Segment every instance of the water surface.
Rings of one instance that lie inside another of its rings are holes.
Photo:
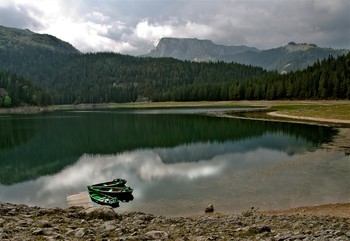
[[[0,115],[0,201],[48,207],[64,207],[66,203],[66,195],[86,190],[87,185],[119,177],[127,179],[130,186],[134,188],[134,201],[126,204],[121,204],[120,211],[140,211],[166,215],[187,215],[201,213],[208,203],[213,203],[217,211],[236,212],[255,206],[263,208],[281,208],[315,202],[335,202],[349,200],[349,195],[343,190],[349,190],[349,158],[339,153],[329,153],[318,149],[321,144],[330,140],[335,133],[334,129],[322,126],[221,118],[206,116],[201,113],[215,109],[176,108],[166,109],[129,110],[125,109],[80,111],[65,111],[34,115]]]

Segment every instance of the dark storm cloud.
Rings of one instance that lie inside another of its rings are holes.
[[[219,44],[230,45],[245,45],[257,47],[263,49],[278,47],[292,41],[314,43],[321,46],[337,48],[350,48],[350,1],[346,0],[217,0],[122,0],[115,1],[103,0],[78,0],[74,1],[64,0],[53,0],[49,3],[55,3],[57,7],[53,8],[43,0],[13,0],[15,8],[5,8],[0,6],[0,13],[2,17],[1,24],[22,28],[32,26],[36,31],[49,33],[72,43],[78,48],[84,51],[95,51],[108,50],[132,54],[142,54],[147,52],[158,42],[161,37],[184,37],[206,39],[210,39]],[[33,11],[42,11],[45,16],[34,18]],[[44,14],[50,9],[50,14]],[[30,9],[31,14],[27,14]]]
[[[31,9],[28,7],[17,7],[13,6],[9,5],[11,6],[0,7],[0,25],[18,28],[30,28],[30,29],[42,27],[41,23],[29,15],[29,10],[32,11],[36,11],[35,9]]]

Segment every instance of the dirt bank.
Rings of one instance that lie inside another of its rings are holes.
[[[40,113],[49,108],[47,107],[29,106],[25,106],[21,107],[5,108],[0,108],[0,114],[35,114]]]
[[[263,214],[282,215],[315,215],[328,216],[339,217],[350,218],[350,203],[339,203],[335,204],[328,204],[316,206],[306,206],[300,207],[284,210],[274,210],[263,212],[262,211]]]
[[[286,118],[289,119],[302,120],[320,122],[324,123],[341,124],[350,124],[350,120],[346,120],[327,118],[310,117],[299,115],[300,116],[295,116],[283,114],[276,112],[268,112],[267,114],[274,117]]]

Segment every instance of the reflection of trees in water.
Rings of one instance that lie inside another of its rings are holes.
[[[201,142],[215,142],[220,143],[228,141],[237,141],[260,137],[267,133],[281,133],[286,136],[291,136],[314,145],[318,145],[330,139],[334,133],[333,129],[324,127],[299,124],[218,118],[201,115],[188,115],[174,114],[170,115],[124,114],[100,112],[77,113],[57,112],[39,116],[36,120],[21,119],[11,124],[12,128],[6,128],[6,132],[0,136],[21,136],[22,139],[15,141],[5,149],[3,144],[0,154],[0,183],[9,184],[35,178],[44,175],[55,173],[72,164],[84,153],[93,154],[113,154],[136,149],[151,148],[173,147],[185,144]],[[270,148],[282,149],[286,147],[275,142]],[[294,144],[288,142],[288,148]],[[22,130],[18,127],[27,127]]]
[[[30,128],[30,125],[22,125],[21,121],[17,119],[15,119],[11,117],[5,117],[1,119],[0,120],[0,150],[15,148],[16,147],[24,144],[31,138],[32,138],[35,133],[33,128]]]

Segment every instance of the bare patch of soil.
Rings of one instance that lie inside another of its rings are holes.
[[[302,115],[296,116],[283,114],[276,112],[269,112],[268,115],[275,117],[285,118],[292,119],[300,120],[313,121],[325,123],[340,124],[350,124],[350,120],[333,119],[323,118],[314,117],[300,116]]]
[[[328,204],[316,206],[306,206],[300,207],[284,210],[274,210],[262,212],[263,214],[280,215],[297,215],[295,214],[304,215],[319,215],[326,216],[341,217],[350,218],[350,203],[339,203],[335,204]]]

